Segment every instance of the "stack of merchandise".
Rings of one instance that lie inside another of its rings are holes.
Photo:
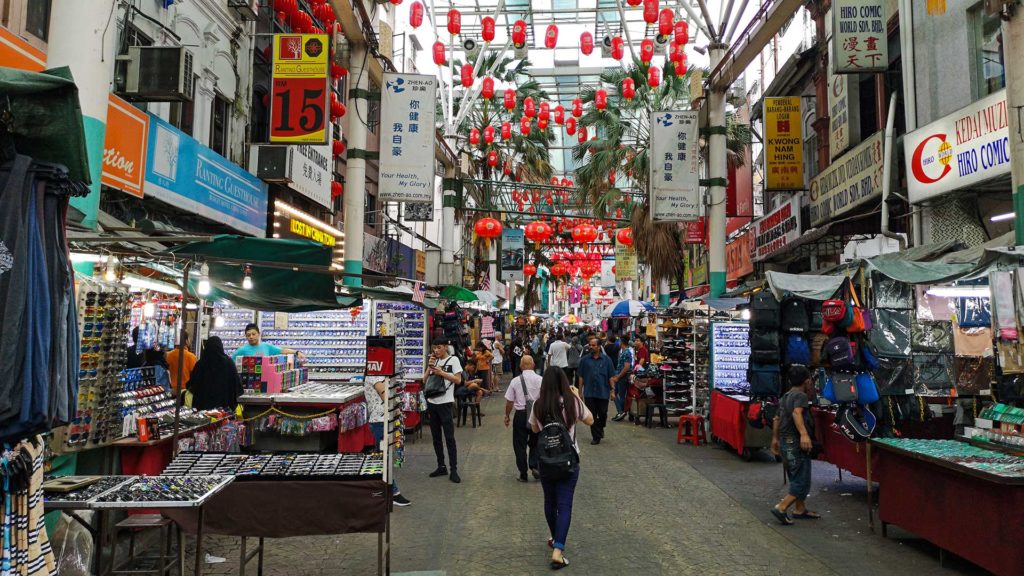
[[[169,391],[156,381],[156,367],[150,366],[123,370],[120,376],[123,386],[119,398],[119,413],[122,421],[121,428],[121,436],[138,435],[140,441],[157,440],[161,438],[159,422],[162,417],[170,416],[173,421],[175,402]]]
[[[379,453],[365,454],[357,453],[327,454],[297,453],[257,454],[242,454],[196,453],[179,453],[163,472],[166,477],[202,476],[211,474],[233,476],[238,480],[297,479],[356,479],[381,478],[384,457]]]
[[[260,394],[270,394],[286,392],[293,387],[305,384],[308,380],[308,373],[301,360],[297,360],[294,354],[270,356],[244,356],[236,359],[236,363],[245,393]]]
[[[425,369],[426,346],[426,310],[415,304],[378,301],[374,301],[374,315],[378,336],[396,336],[396,370],[404,369],[408,375],[421,375]]]
[[[662,323],[663,333],[661,337],[661,353],[663,360],[659,369],[663,385],[664,402],[670,414],[678,415],[690,412],[693,402],[694,359],[693,350],[687,346],[692,342],[693,334],[695,328],[690,319],[668,319]]]
[[[1006,478],[1024,478],[1024,458],[1000,452],[977,447],[967,443],[955,440],[940,440],[893,438],[885,438],[877,441],[899,449],[959,465],[980,472]]]

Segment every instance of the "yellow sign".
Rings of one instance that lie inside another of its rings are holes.
[[[415,250],[415,272],[418,274],[425,274],[426,270],[426,255],[425,251],[419,250]]]
[[[632,280],[636,278],[637,272],[637,260],[636,255],[632,248],[621,243],[616,239],[614,252],[615,258],[615,281]]]
[[[328,89],[328,55],[327,36],[316,34],[275,34],[273,45],[273,85],[271,93],[270,142],[318,144],[329,143],[327,128],[329,119],[331,98]]]
[[[328,74],[328,57],[327,36],[315,34],[277,34],[274,38],[273,69],[274,78],[326,78]]]
[[[766,190],[787,190],[804,188],[802,145],[801,97],[777,97],[765,99],[764,107],[765,139],[765,160]]]
[[[309,239],[327,246],[334,246],[336,243],[336,238],[332,235],[300,220],[290,219],[289,228],[290,232],[301,237]]]

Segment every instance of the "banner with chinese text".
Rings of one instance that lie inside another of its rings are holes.
[[[764,98],[765,149],[764,154],[765,158],[766,190],[784,190],[799,189],[804,188],[802,148],[803,144],[801,114],[801,97]]]
[[[661,111],[651,113],[650,177],[651,217],[654,221],[688,221],[697,219],[700,215],[700,200],[697,144],[698,138],[698,111]]]
[[[433,76],[389,72],[384,74],[381,107],[379,187],[378,196],[379,201],[397,201],[426,203],[434,201],[434,134],[436,99],[436,80]]]
[[[886,0],[832,0],[832,29],[833,41],[829,51],[833,54],[834,69],[836,74],[843,74],[873,72],[885,72],[888,67],[888,49]]]

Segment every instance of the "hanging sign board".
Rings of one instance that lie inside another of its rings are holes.
[[[525,243],[524,230],[518,229],[504,228],[502,232],[501,247],[501,278],[502,282],[511,281],[520,281],[524,280],[523,268],[525,261]]]
[[[616,238],[614,251],[615,257],[615,269],[614,273],[616,282],[635,279],[637,274],[637,260],[635,252],[631,246],[627,246],[621,243]]]
[[[888,65],[887,14],[885,0],[833,0],[832,5],[832,25],[833,41],[829,51],[833,54],[833,63],[836,74],[843,74],[886,71]]]
[[[760,219],[754,222],[752,226],[754,239],[753,246],[753,261],[761,261],[782,250],[801,236],[800,215],[800,196],[795,196]]]
[[[101,177],[102,184],[118,189],[137,197],[143,197],[143,193],[149,122],[147,114],[111,93],[109,97]]]
[[[817,227],[865,203],[881,196],[883,173],[883,150],[884,130],[878,132],[838,159],[811,181],[809,194],[810,200],[810,223],[812,227]]]
[[[368,336],[366,340],[366,376],[394,376],[395,372],[396,340],[395,336]]]
[[[275,34],[273,45],[273,86],[271,100],[270,142],[275,143],[327,144],[330,94],[328,87],[328,59],[327,36],[315,34]]]
[[[830,160],[833,160],[847,150],[850,146],[852,139],[859,136],[859,127],[856,122],[851,122],[851,112],[859,109],[858,102],[858,94],[849,90],[851,79],[850,75],[835,74],[831,63],[828,72],[829,145],[830,149]],[[851,132],[857,131],[856,136]]]
[[[785,190],[800,189],[804,188],[802,146],[803,146],[800,97],[779,97],[775,98],[765,98],[763,114],[766,134],[764,155],[765,159],[766,186],[767,190]]]
[[[726,249],[727,280],[732,281],[753,273],[754,269],[751,257],[751,239],[753,234],[748,230],[727,244]]]
[[[1010,172],[1009,118],[1005,90],[1001,90],[926,126],[904,136],[904,151],[910,202],[917,203]]]
[[[436,80],[433,76],[384,72],[381,109],[379,188],[378,195],[379,201],[432,202],[434,195],[434,132],[437,97],[436,90]]]
[[[698,135],[698,111],[663,111],[651,113],[650,187],[651,201],[651,216],[654,221],[688,221],[697,219],[700,215],[700,203],[697,143]]]

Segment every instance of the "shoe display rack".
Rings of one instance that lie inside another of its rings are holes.
[[[724,322],[718,321],[711,324],[711,372],[713,388],[728,394],[738,394],[749,395],[749,384],[747,380],[747,372],[750,354],[749,337],[749,325],[745,322]]]
[[[305,365],[311,381],[348,379],[353,376],[362,374],[365,364],[366,337],[369,324],[369,311],[365,308],[354,318],[348,310],[335,310],[297,313],[256,312],[249,310],[226,307],[220,310],[220,316],[225,319],[223,325],[209,332],[223,339],[225,352],[229,355],[245,343],[244,326],[251,322],[257,322],[260,328],[263,341],[278,346],[288,347],[302,352],[306,357]]]
[[[708,319],[696,311],[688,310],[681,310],[668,317],[663,317],[660,327],[661,354],[665,359],[659,368],[664,384],[664,402],[670,416],[694,413],[706,414],[710,396],[708,373]]]

